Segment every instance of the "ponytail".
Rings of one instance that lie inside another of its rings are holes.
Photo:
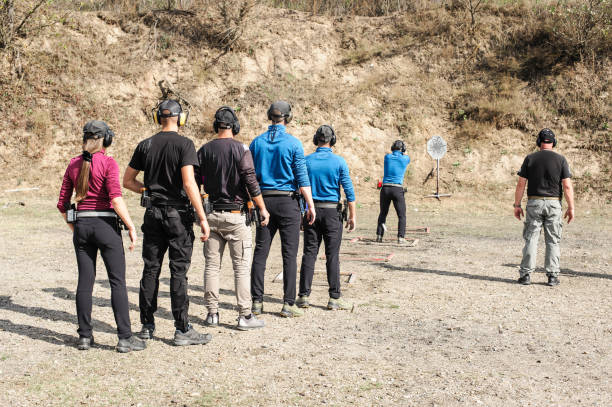
[[[89,189],[89,181],[91,169],[91,163],[92,155],[102,150],[103,144],[103,138],[86,138],[86,139],[83,145],[83,160],[79,174],[77,178],[76,189],[76,202],[79,203],[83,201],[86,197]]]

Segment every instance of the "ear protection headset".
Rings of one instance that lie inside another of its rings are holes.
[[[536,142],[537,146],[540,147],[542,143],[548,141],[552,141],[553,145],[553,147],[556,147],[557,143],[556,137],[552,131],[552,130],[545,128],[539,132]]]
[[[391,147],[391,151],[394,151],[401,150],[402,153],[405,153],[406,149],[406,147],[405,143],[401,140],[398,140],[394,141]]]
[[[336,143],[336,135],[334,130],[331,126],[327,125],[321,125],[317,130],[313,138],[313,142],[315,146],[318,146],[319,142],[323,142],[325,143],[329,142],[330,146],[333,147]],[[325,134],[324,129],[328,128],[332,135]]]
[[[83,131],[83,143],[85,143],[87,139],[92,139],[103,138],[103,146],[104,148],[108,147],[112,144],[114,136],[114,132],[110,129],[106,123],[99,121],[90,121],[84,126]],[[100,126],[100,123],[105,129],[103,137],[97,133],[91,132],[95,129],[90,128],[97,125]]]
[[[291,121],[293,116],[292,111],[291,105],[287,102],[283,101],[279,101],[273,103],[269,108],[267,112],[267,116],[268,120],[273,121],[279,117],[273,113],[274,109],[280,111],[286,122],[288,125]],[[280,108],[279,104],[285,105],[287,112],[283,114]]]
[[[237,116],[235,112],[231,107],[227,106],[223,106],[219,108],[215,114],[215,119],[213,123],[213,128],[216,134],[218,133],[220,128],[231,128],[229,127],[221,127],[222,124],[231,124],[232,134],[237,135],[240,131],[240,124]],[[224,111],[230,112],[232,116],[232,123],[219,122],[217,116]]]
[[[185,125],[189,116],[189,112],[184,112],[179,102],[171,99],[167,99],[160,102],[156,107],[152,109],[152,114],[153,120],[157,125],[161,125],[161,119],[169,117],[178,117],[177,125],[180,127]],[[162,110],[168,110],[171,112],[168,114],[164,114]]]

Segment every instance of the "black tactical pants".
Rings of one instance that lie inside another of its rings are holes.
[[[304,224],[304,235],[303,254],[300,274],[299,295],[310,295],[315,263],[322,239],[324,241],[325,249],[327,277],[329,288],[329,297],[335,299],[340,298],[340,274],[339,253],[342,239],[343,227],[341,215],[336,208],[316,208],[317,217],[313,225]]]
[[[106,268],[111,289],[111,304],[117,326],[118,336],[121,339],[129,338],[132,334],[129,313],[129,307],[125,276],[125,259],[122,238],[115,219],[106,217],[80,218],[75,225],[73,238],[78,268],[78,284],[76,294],[77,317],[79,326],[78,331],[80,337],[92,337],[91,317],[92,309],[92,293],[96,275],[96,257],[99,249]]]
[[[139,301],[141,316],[141,324],[154,324],[154,314],[157,309],[157,299],[159,287],[159,279],[163,258],[167,250],[169,251],[170,285],[171,306],[176,328],[186,332],[188,325],[188,312],[189,302],[187,290],[187,272],[190,266],[194,240],[193,219],[190,210],[176,208],[168,206],[154,207],[146,210],[142,227],[143,237],[143,252],[144,268],[140,286],[140,294]]]
[[[390,204],[392,201],[398,218],[398,237],[402,238],[405,236],[406,224],[406,208],[403,188],[398,186],[383,186],[380,192],[380,213],[378,219],[377,231],[376,234],[381,236],[384,235],[384,229],[382,225],[385,224],[389,209]]]
[[[253,301],[263,301],[264,289],[264,278],[267,259],[272,241],[277,231],[279,232],[281,241],[281,252],[283,264],[283,277],[284,301],[291,305],[295,303],[297,268],[297,256],[299,241],[301,217],[299,205],[297,199],[287,196],[270,196],[264,198],[265,204],[270,216],[269,224],[265,227],[257,226],[256,231],[256,240],[253,261],[251,269],[251,294]]]

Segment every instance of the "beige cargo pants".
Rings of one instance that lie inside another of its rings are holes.
[[[522,260],[519,271],[521,277],[532,272],[535,268],[536,264],[537,250],[540,231],[543,227],[546,247],[545,254],[545,270],[547,275],[557,277],[559,273],[560,243],[562,232],[562,205],[560,200],[530,199],[527,203],[523,233],[523,237],[525,241]]]
[[[211,231],[209,239],[204,244],[203,251],[205,259],[204,282],[204,301],[209,313],[217,313],[219,301],[219,276],[222,259],[226,244],[228,244],[234,272],[234,282],[238,308],[239,316],[247,316],[251,314],[250,271],[252,252],[252,241],[251,228],[245,225],[245,215],[237,213],[225,212],[213,212],[207,218]]]

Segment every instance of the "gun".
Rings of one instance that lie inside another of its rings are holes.
[[[246,225],[249,226],[252,224],[255,224],[255,226],[260,226],[261,222],[261,218],[259,210],[259,208],[255,207],[253,201],[247,201],[246,221]]]
[[[76,209],[75,204],[71,204],[66,212],[66,219],[67,223],[72,224],[76,223],[77,217],[76,213],[77,213]]]
[[[149,209],[152,207],[152,203],[150,194],[148,190],[148,189],[144,187],[140,189],[141,193],[141,198],[140,203],[141,207],[143,207],[147,209]]]
[[[347,199],[344,199],[343,202],[341,214],[342,219],[345,223],[348,219],[348,203]]]

